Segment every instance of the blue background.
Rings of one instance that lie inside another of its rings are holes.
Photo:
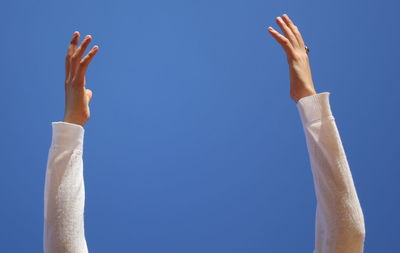
[[[87,73],[87,86],[95,92],[91,105],[92,118],[85,128],[86,235],[90,252],[104,252],[177,253],[312,252],[314,243],[315,196],[303,131],[295,104],[290,99],[288,69],[284,51],[266,30],[269,25],[278,28],[274,18],[287,12],[299,28],[310,50],[310,58],[314,82],[318,92],[330,91],[331,104],[352,171],[365,216],[367,234],[364,252],[399,252],[400,203],[399,120],[399,6],[399,1],[244,1],[221,0],[206,1],[2,1],[0,5],[1,50],[0,65],[1,150],[0,203],[0,252],[42,252],[43,193],[47,154],[51,139],[51,121],[62,121],[64,102],[64,57],[72,33],[78,29],[82,35],[91,34],[100,48]]]

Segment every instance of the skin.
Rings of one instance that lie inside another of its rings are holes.
[[[297,103],[300,98],[316,94],[315,88],[313,83],[309,59],[302,36],[297,26],[292,21],[286,13],[282,17],[278,16],[276,22],[285,35],[283,35],[271,27],[267,27],[269,32],[283,48],[286,53],[287,59],[289,65],[290,81],[290,98]]]
[[[84,126],[90,117],[90,112],[89,103],[92,97],[92,91],[86,87],[85,73],[91,61],[98,51],[99,47],[95,45],[84,58],[83,55],[92,40],[91,36],[87,35],[78,47],[80,36],[79,32],[75,32],[71,40],[67,53],[65,67],[66,72],[65,83],[65,105],[64,122],[67,122]],[[271,27],[267,27],[269,32],[283,48],[286,53],[289,67],[290,79],[290,98],[297,103],[300,98],[316,94],[312,78],[308,55],[305,49],[305,45],[299,29],[291,20],[286,13],[281,17],[277,17],[276,22],[285,35],[283,35]]]
[[[84,126],[90,117],[89,103],[92,97],[92,91],[86,88],[85,74],[90,63],[98,51],[99,47],[96,45],[89,51],[85,57],[83,56],[92,39],[91,35],[87,35],[78,47],[78,44],[80,36],[79,32],[75,32],[69,45],[66,57],[65,68],[66,73],[65,80],[65,105],[64,122],[67,122]]]

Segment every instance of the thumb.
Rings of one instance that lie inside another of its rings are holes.
[[[90,89],[86,89],[85,92],[88,99],[88,101],[90,101],[93,95],[93,93]]]

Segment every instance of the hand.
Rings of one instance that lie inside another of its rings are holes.
[[[267,27],[270,33],[284,49],[286,53],[289,66],[290,78],[290,97],[297,103],[298,100],[304,97],[316,94],[312,78],[308,55],[306,51],[304,41],[298,28],[285,13],[282,17],[277,17],[276,22],[284,33],[285,37],[271,27]]]
[[[85,88],[85,74],[89,64],[97,52],[99,47],[95,45],[82,60],[82,57],[92,39],[88,34],[78,48],[78,43],[80,36],[79,32],[75,32],[71,40],[66,57],[65,70],[66,68],[65,87],[65,105],[64,122],[74,123],[83,126],[88,121],[90,116],[89,103],[92,97],[92,91]]]

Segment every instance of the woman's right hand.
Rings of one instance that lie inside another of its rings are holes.
[[[286,53],[289,66],[290,78],[290,97],[297,103],[298,100],[304,97],[316,94],[312,78],[311,70],[309,62],[309,59],[302,36],[298,28],[285,13],[282,17],[277,17],[276,21],[280,28],[284,32],[285,36],[276,31],[271,27],[267,27],[270,33],[284,49]]]
[[[80,36],[79,32],[75,32],[71,40],[66,57],[65,68],[66,72],[65,83],[65,105],[64,122],[67,122],[83,126],[88,121],[90,116],[89,103],[92,97],[92,91],[86,88],[85,74],[89,64],[97,52],[99,47],[96,44],[83,59],[82,57],[92,39],[88,34],[78,48],[78,44]]]

